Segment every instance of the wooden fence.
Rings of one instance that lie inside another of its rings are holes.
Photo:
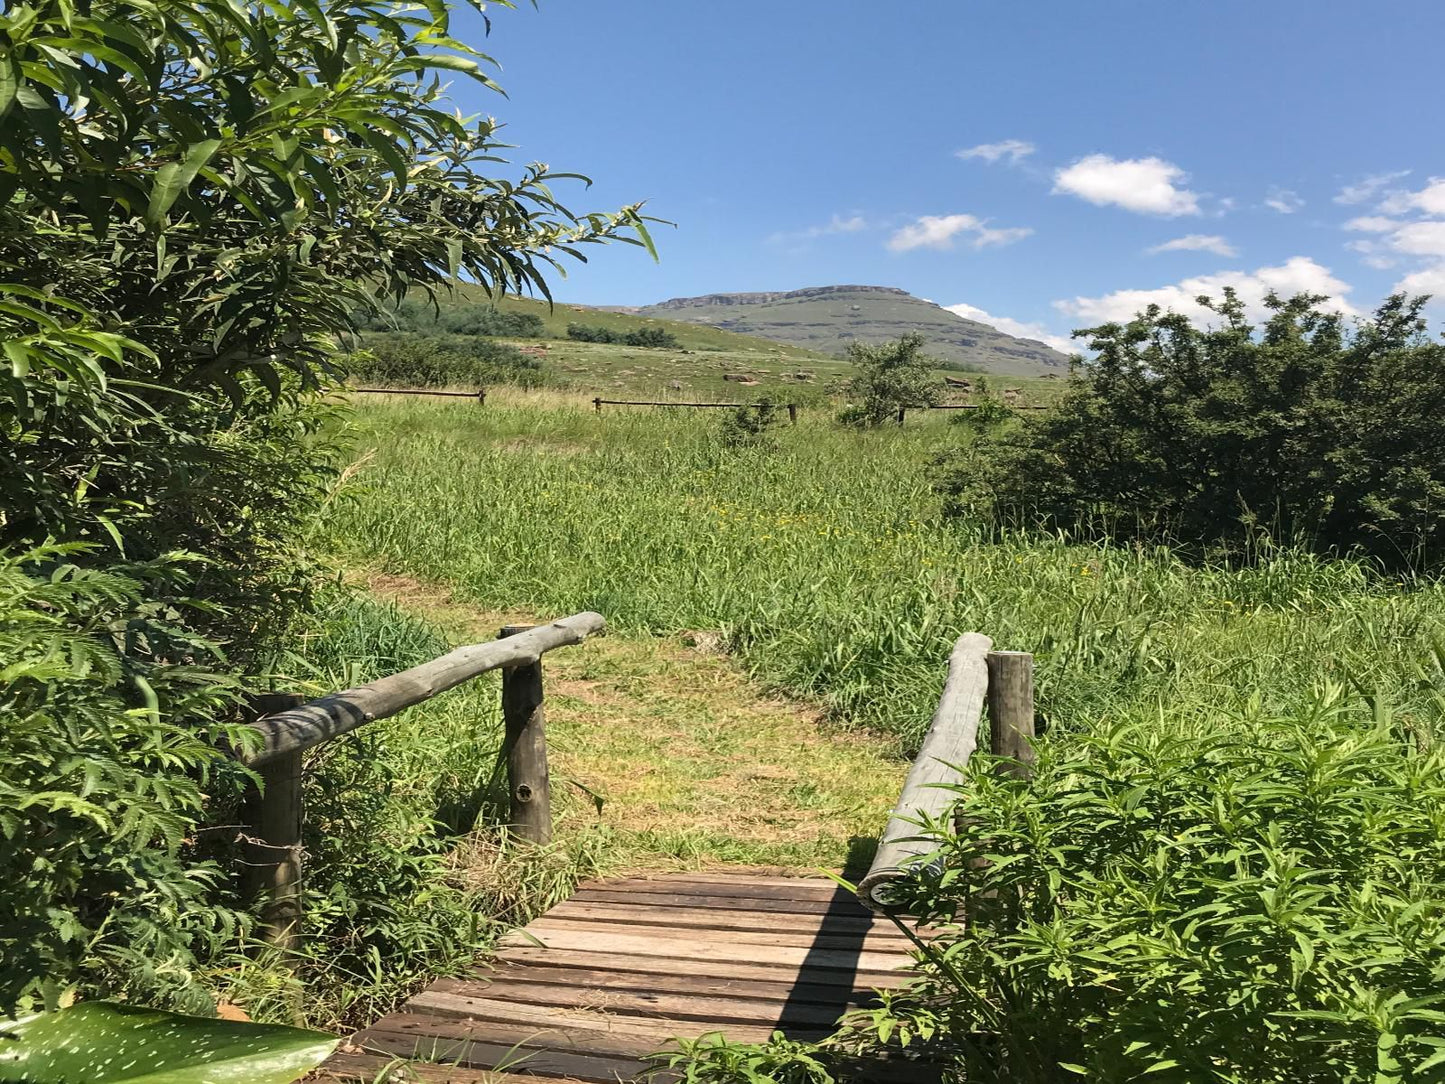
[[[475,399],[479,405],[485,405],[486,397],[486,388],[481,388],[475,392],[423,389],[360,388],[350,388],[349,391],[357,393],[397,395],[424,395]]]
[[[544,626],[505,626],[497,640],[458,648],[429,662],[370,683],[302,703],[299,697],[270,694],[257,700],[263,716],[251,724],[260,741],[236,756],[259,773],[262,783],[247,814],[247,885],[253,897],[262,899],[262,940],[288,951],[299,945],[302,908],[302,758],[305,751],[376,721],[388,718],[487,672],[502,669],[503,756],[508,780],[510,829],[517,838],[540,845],[550,841],[552,830],[543,687],[542,655],[606,631],[602,615],[586,611]],[[875,858],[858,887],[859,900],[875,911],[892,912],[898,883],[912,878],[934,848],[918,825],[943,817],[976,745],[985,703],[989,712],[991,749],[1026,774],[1033,759],[1033,656],[1022,652],[993,651],[989,637],[971,632],[960,637],[951,653],[947,679],[931,724],[880,839]]]
[[[693,409],[722,408],[755,408],[761,411],[771,404],[763,402],[742,403],[734,402],[682,402],[660,401],[630,401],[608,400],[597,397],[592,400],[596,412],[600,414],[604,405],[659,407],[669,407]],[[798,404],[794,403],[774,404],[786,407],[790,422],[796,425],[798,414]]]
[[[486,672],[502,669],[503,754],[507,767],[511,831],[519,838],[539,845],[550,841],[552,828],[543,700],[542,656],[549,650],[578,643],[605,630],[604,618],[586,611],[544,626],[505,626],[498,640],[459,648],[431,661],[373,682],[301,704],[296,696],[284,705],[273,696],[260,698],[264,716],[251,725],[260,735],[259,746],[237,754],[243,763],[257,770],[264,784],[251,802],[248,819],[247,888],[262,900],[262,938],[281,949],[294,949],[299,942],[302,901],[302,753],[376,720],[388,718]]]
[[[934,716],[880,840],[873,862],[858,885],[859,901],[876,912],[896,910],[898,885],[914,876],[936,847],[920,833],[921,822],[938,822],[955,798],[953,790],[977,745],[977,735],[985,704],[988,708],[991,753],[1009,758],[1013,770],[1027,775],[1034,760],[1033,655],[1021,652],[992,651],[992,640],[975,632],[960,636],[950,656],[948,676]]]

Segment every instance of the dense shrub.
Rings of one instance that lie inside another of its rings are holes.
[[[900,409],[935,405],[941,400],[942,384],[931,374],[939,363],[921,353],[925,340],[917,333],[904,336],[893,342],[872,346],[856,341],[850,343],[847,357],[858,369],[845,388],[851,402],[838,416],[846,424],[869,427],[876,427],[894,418]]]
[[[82,7],[45,0],[0,10],[5,49],[0,61],[0,332],[6,363],[0,371],[0,699],[6,725],[0,735],[0,855],[12,880],[0,897],[0,1013],[37,990],[63,987],[196,1006],[197,966],[234,936],[234,920],[211,868],[182,861],[204,795],[222,810],[241,782],[212,746],[242,676],[262,671],[307,603],[306,532],[335,479],[327,411],[317,404],[334,381],[333,344],[364,313],[412,291],[443,291],[460,276],[496,291],[546,290],[539,268],[578,243],[647,236],[636,209],[578,219],[555,201],[541,165],[502,185],[483,174],[496,160],[493,121],[467,125],[442,98],[456,72],[489,85],[470,48],[450,37],[446,5],[399,13],[362,2],[233,4],[220,0],[97,0]]]
[[[1420,312],[1424,299],[1389,298],[1372,319],[1349,328],[1316,297],[1269,298],[1270,317],[1257,329],[1247,321],[1241,302],[1229,291],[1216,307],[1218,326],[1202,328],[1153,306],[1127,325],[1108,324],[1088,331],[1098,357],[1075,372],[1059,408],[993,442],[977,444],[946,471],[941,483],[956,512],[1087,535],[1102,534],[1240,550],[1262,531],[1328,552],[1359,550],[1389,564],[1438,564],[1445,552],[1445,443],[1439,439],[1439,419],[1445,412],[1445,345],[1426,340]]]
[[[452,386],[478,388],[500,383],[534,387],[543,382],[541,361],[507,345],[467,336],[427,336],[407,334],[384,335],[374,334],[366,338],[366,349],[346,356],[340,363],[355,383],[371,383],[400,388],[424,388]]]
[[[567,337],[576,341],[625,345],[648,348],[675,348],[680,344],[675,336],[664,328],[645,326],[626,332],[615,331],[607,327],[569,323],[567,327]]]
[[[1347,704],[1336,690],[1325,690],[1303,716],[1218,722],[1214,731],[1190,735],[1167,725],[1110,724],[1061,744],[1044,743],[1033,781],[997,774],[985,759],[972,764],[955,808],[961,829],[934,831],[944,863],[927,871],[906,900],[921,921],[954,922],[926,953],[923,983],[871,1019],[874,1036],[895,1041],[899,1028],[964,1061],[968,1080],[1157,1080],[1160,1084],[1436,1081],[1445,1060],[1445,750],[1429,747],[1382,704],[1372,710]]]
[[[361,328],[372,331],[417,332],[428,334],[448,334],[522,338],[541,338],[547,333],[541,317],[533,313],[505,311],[491,305],[455,301],[425,302],[413,299],[407,299],[374,312],[357,314]]]
[[[620,337],[618,333],[603,327],[573,323],[569,323],[566,330],[569,339],[576,341],[599,343],[616,343],[620,341]]]
[[[195,587],[179,567],[152,566],[97,572],[72,563],[88,555],[73,548],[51,548],[0,559],[0,719],[0,865],[7,879],[0,897],[0,1013],[53,1003],[62,992],[116,995],[206,1012],[212,1003],[198,982],[198,960],[222,954],[237,944],[245,918],[226,906],[221,871],[190,854],[207,793],[223,792],[241,773],[225,750],[233,734],[215,723],[238,698],[235,682],[216,671],[226,660],[178,621],[182,595]]]

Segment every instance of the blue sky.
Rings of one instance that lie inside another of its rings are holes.
[[[1216,0],[1192,2],[911,0],[891,5],[843,0],[782,0],[749,6],[682,0],[542,0],[511,12],[491,6],[493,36],[483,43],[478,18],[462,16],[461,34],[497,57],[508,99],[458,87],[463,108],[496,114],[517,159],[588,173],[597,183],[567,193],[576,210],[608,209],[639,199],[677,228],[659,227],[660,264],[635,249],[598,250],[553,289],[559,299],[596,304],[644,304],[675,296],[851,283],[894,285],[1012,331],[1060,336],[1157,299],[1189,310],[1194,295],[1231,281],[1251,300],[1268,288],[1329,292],[1346,311],[1366,311],[1397,286],[1445,295],[1445,180],[1445,148],[1439,51],[1445,16],[1441,0]]]

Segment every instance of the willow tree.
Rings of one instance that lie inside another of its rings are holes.
[[[296,540],[332,478],[320,394],[336,378],[330,359],[335,339],[380,305],[465,278],[496,290],[548,291],[544,274],[589,243],[621,240],[651,248],[638,207],[577,217],[556,201],[547,166],[505,167],[491,119],[463,119],[446,99],[455,80],[491,88],[488,58],[454,38],[443,0],[412,6],[366,0],[44,0],[6,4],[0,22],[0,591],[0,712],[0,862],[11,879],[0,900],[0,1010],[43,980],[110,963],[116,975],[177,959],[180,974],[198,929],[222,926],[176,853],[202,802],[198,780],[220,767],[211,732],[240,670],[258,663],[304,595],[307,578]]]

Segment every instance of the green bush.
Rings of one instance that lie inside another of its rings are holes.
[[[931,373],[940,363],[920,353],[926,340],[915,332],[889,343],[872,346],[856,341],[849,344],[848,358],[858,370],[846,387],[851,402],[837,417],[843,424],[864,427],[876,427],[894,418],[900,409],[938,405],[941,399],[942,385]]]
[[[226,661],[178,620],[183,593],[195,587],[178,564],[93,571],[72,562],[87,555],[67,546],[0,558],[0,761],[0,865],[7,879],[0,901],[0,1014],[54,1004],[60,993],[104,994],[207,1013],[213,1005],[203,986],[202,963],[236,947],[247,920],[226,904],[225,880],[217,866],[200,860],[193,848],[207,799],[237,793],[243,774],[225,751],[237,734],[217,723],[239,699],[235,681],[214,671]]]
[[[1012,524],[1149,541],[1173,540],[1209,550],[1243,553],[1263,533],[1330,553],[1358,551],[1389,565],[1436,565],[1445,557],[1445,441],[1439,440],[1439,420],[1445,413],[1445,345],[1425,339],[1421,299],[1389,298],[1372,318],[1352,328],[1320,308],[1324,298],[1268,299],[1270,317],[1256,329],[1228,290],[1209,329],[1153,307],[1126,325],[1110,324],[1089,331],[1097,358],[1076,370],[1058,408],[992,442],[977,444],[944,473],[940,483],[955,512]]]
[[[366,330],[384,332],[419,332],[432,335],[445,334],[524,338],[541,338],[546,334],[544,321],[536,314],[500,310],[495,306],[470,302],[440,300],[435,303],[407,299],[373,313],[358,313],[356,317],[360,327]]]
[[[645,326],[624,334],[621,340],[625,345],[648,348],[677,348],[679,343],[675,336],[665,329],[651,326]]]
[[[354,382],[402,388],[465,387],[478,388],[501,383],[533,388],[544,382],[541,362],[508,345],[459,335],[439,336],[372,334],[366,338],[366,349],[346,356],[339,362]]]
[[[619,336],[614,332],[606,328],[569,322],[566,329],[568,338],[576,341],[602,343],[615,343],[619,341]]]
[[[1168,725],[1108,724],[1059,744],[1044,741],[1033,781],[997,774],[987,757],[975,761],[957,795],[958,830],[934,829],[942,863],[926,870],[907,900],[920,921],[951,923],[925,956],[923,983],[870,1018],[880,1040],[904,1027],[965,1062],[968,1080],[1120,1082],[1149,1078],[1162,1084],[1439,1081],[1445,1064],[1445,757],[1381,703],[1362,709],[1327,688],[1305,714],[1218,721],[1206,732],[1188,734]]]

